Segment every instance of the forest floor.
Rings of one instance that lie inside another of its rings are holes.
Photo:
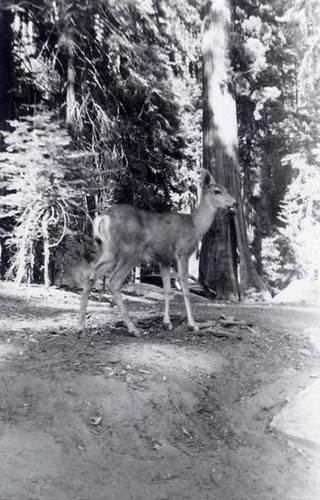
[[[96,293],[89,305],[89,331],[87,337],[78,339],[75,330],[79,301],[79,294],[53,288],[46,297],[41,287],[15,289],[9,285],[1,285],[0,293],[0,500],[320,500],[320,454],[276,433],[270,426],[272,418],[320,374],[319,355],[310,344],[305,330],[320,325],[320,312],[314,309],[264,305],[219,305],[193,295],[192,302],[196,319],[202,327],[199,333],[188,332],[182,298],[175,292],[172,306],[174,330],[168,332],[163,330],[160,317],[164,306],[157,289],[148,285],[141,296],[129,291],[126,300],[133,317],[139,322],[145,335],[139,339],[128,336],[106,295]]]

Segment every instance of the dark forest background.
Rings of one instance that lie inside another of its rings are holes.
[[[204,166],[238,198],[240,206],[236,220],[219,219],[205,237],[200,254],[200,281],[222,298],[269,289],[275,294],[295,278],[318,279],[320,256],[320,144],[319,140],[320,76],[320,6],[318,0],[242,0],[238,1],[160,0],[28,0],[1,1],[0,9],[0,195],[1,279],[63,285],[70,270],[86,257],[90,243],[91,218],[114,203],[126,202],[142,209],[192,211],[198,203],[201,191],[201,174]],[[232,139],[232,151],[227,148],[231,130],[236,131]]]

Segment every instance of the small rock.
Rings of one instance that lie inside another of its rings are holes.
[[[310,447],[320,450],[320,381],[315,381],[305,389],[289,404],[275,416],[270,425],[270,427],[285,435],[291,440]]]
[[[91,419],[91,425],[96,426],[100,425],[102,421],[102,417],[100,416],[96,416]]]

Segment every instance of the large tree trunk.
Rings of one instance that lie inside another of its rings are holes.
[[[250,288],[261,290],[266,288],[258,275],[251,259],[243,210],[241,202],[241,182],[238,161],[238,147],[236,106],[234,97],[231,90],[231,83],[229,53],[229,37],[231,25],[231,12],[229,0],[206,0],[203,5],[203,122],[203,166],[210,171],[218,183],[222,183],[239,202],[237,213],[232,216],[223,211],[219,212],[210,229],[203,239],[200,257],[200,281],[205,285],[216,290],[218,299],[226,299],[239,298]]]
[[[9,127],[5,121],[13,118],[13,99],[14,93],[12,92],[14,85],[12,47],[13,35],[11,25],[14,17],[11,10],[0,7],[0,130],[5,130]],[[6,245],[7,235],[11,229],[13,218],[9,216],[7,217],[2,217],[1,222],[0,235],[2,250],[0,262],[0,280],[4,277],[10,265],[11,249]],[[0,133],[0,149],[2,152],[4,145],[4,139]],[[5,188],[1,188],[1,195],[5,194]]]
[[[70,21],[71,17],[68,8],[68,4],[66,4],[65,0],[59,0],[59,13],[60,35],[60,43],[64,61],[63,67],[65,67],[66,75],[65,90],[66,88],[65,101],[65,116],[66,124],[70,131],[74,133],[76,117],[76,93],[75,89],[76,83],[75,54],[75,46],[72,22]]]
[[[12,103],[13,73],[12,50],[12,38],[13,38],[11,26],[13,19],[13,15],[10,10],[0,9],[0,129],[5,126],[5,121],[12,118]]]

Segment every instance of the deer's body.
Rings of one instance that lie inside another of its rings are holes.
[[[122,257],[135,261],[135,265],[141,262],[158,262],[162,264],[171,264],[181,254],[191,255],[197,247],[198,237],[191,215],[175,213],[156,213],[138,210],[131,206],[118,204],[112,207],[103,215],[97,217],[94,222],[94,236],[97,242],[104,248],[108,243],[108,252],[115,252],[115,256],[119,255],[119,248]],[[157,228],[156,233],[153,228]]]
[[[164,323],[168,328],[172,328],[169,312],[170,278],[170,266],[173,262],[177,263],[183,293],[187,312],[189,328],[197,329],[191,310],[187,279],[189,258],[196,249],[199,241],[209,228],[219,207],[224,208],[232,207],[236,202],[222,186],[216,184],[210,174],[206,172],[202,199],[198,208],[193,214],[168,213],[156,213],[139,210],[129,205],[116,205],[112,207],[103,215],[99,216],[94,220],[93,229],[94,237],[99,247],[97,258],[93,262],[84,286],[80,312],[79,326],[81,330],[84,328],[87,303],[92,284],[98,277],[106,276],[108,286],[127,326],[130,333],[135,335],[139,334],[126,309],[121,297],[120,290],[126,278],[134,266],[142,262],[160,262],[165,299],[165,306]]]

